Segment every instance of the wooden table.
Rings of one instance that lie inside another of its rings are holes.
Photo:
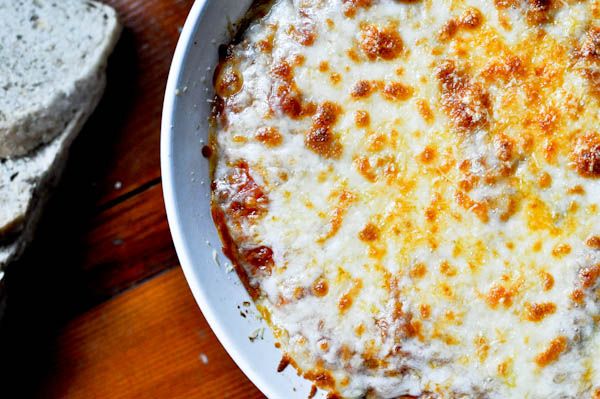
[[[8,310],[0,334],[0,397],[5,398],[258,398],[263,397],[234,364],[214,336],[197,307],[180,270],[167,225],[163,203],[159,161],[160,118],[165,85],[172,55],[183,23],[193,0],[105,0],[119,11],[125,29],[109,66],[107,91],[102,102],[74,145],[66,175],[48,207],[34,243],[22,261],[10,268],[8,278]]]

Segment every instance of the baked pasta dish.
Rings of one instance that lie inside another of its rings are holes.
[[[600,390],[600,0],[277,0],[253,6],[250,18],[233,43],[223,49],[215,77],[214,131],[205,154],[211,157],[213,217],[224,241],[224,249],[272,330],[283,355],[282,367],[289,364],[333,398],[364,398],[599,399]]]

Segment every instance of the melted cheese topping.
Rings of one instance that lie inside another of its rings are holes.
[[[225,239],[228,256],[232,257],[291,363],[318,386],[345,397],[395,398],[401,395],[448,398],[600,398],[600,216],[600,1],[505,0],[276,0],[264,15],[251,23],[239,43],[230,47],[216,74],[217,106],[213,195],[215,218]]]

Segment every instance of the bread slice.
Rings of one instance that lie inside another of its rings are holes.
[[[28,218],[54,175],[62,155],[98,102],[105,85],[105,67],[108,56],[114,47],[120,32],[120,26],[114,10],[99,3],[80,0],[0,0],[0,21],[11,28],[0,31],[0,86],[6,95],[0,95],[0,267],[11,258],[6,254],[20,252],[12,249],[30,222]]]
[[[4,89],[6,96],[0,95],[0,288],[5,267],[20,256],[31,239],[37,222],[51,190],[57,183],[67,159],[69,147],[100,100],[105,86],[105,72],[107,60],[117,41],[121,28],[114,10],[99,3],[81,0],[0,0],[0,22],[11,27],[0,31],[0,92]],[[15,60],[20,57],[29,61]]]
[[[5,209],[13,209],[18,211],[16,219],[20,221],[20,230],[7,237],[0,246],[0,271],[4,268],[7,264],[19,257],[31,239],[36,225],[50,193],[58,182],[66,163],[69,148],[99,100],[103,91],[104,85],[99,85],[94,92],[88,94],[94,98],[92,106],[78,111],[65,130],[61,135],[29,156],[13,160],[8,160],[0,165],[0,181],[15,178],[6,185],[0,182],[0,213],[6,213]]]
[[[102,75],[99,71],[99,63],[104,62],[114,43],[118,23],[114,10],[97,2],[80,0],[0,0],[0,110],[0,158],[13,158],[25,155],[34,149],[50,141],[64,131],[79,109],[90,107],[93,100],[91,95],[101,83]]]

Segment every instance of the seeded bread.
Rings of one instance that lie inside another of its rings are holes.
[[[97,2],[78,0],[0,0],[0,113],[0,158],[12,158],[24,155],[43,144],[47,143],[64,131],[79,109],[89,107],[93,100],[89,94],[102,84],[102,75],[99,71],[99,64],[104,62],[113,45],[118,24],[114,10]]]

